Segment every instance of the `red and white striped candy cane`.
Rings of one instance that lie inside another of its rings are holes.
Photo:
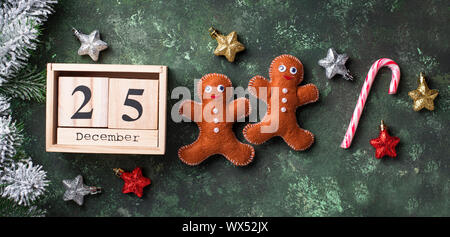
[[[390,68],[392,72],[392,77],[389,89],[389,94],[396,94],[397,90],[400,79],[400,70],[398,65],[392,59],[382,58],[373,63],[367,75],[363,86],[356,106],[353,114],[348,128],[344,138],[340,146],[345,149],[350,147],[358,125],[359,120],[361,115],[366,101],[370,90],[377,73],[380,68],[386,66]]]

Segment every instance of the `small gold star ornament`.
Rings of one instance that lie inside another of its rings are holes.
[[[416,90],[411,91],[407,94],[413,99],[413,110],[415,111],[419,111],[424,108],[429,109],[427,110],[433,111],[434,109],[434,100],[437,96],[438,95],[438,91],[433,89],[429,89],[425,79],[425,75],[421,71],[418,81],[419,85]]]
[[[237,33],[234,31],[230,33],[226,36],[221,34],[215,29],[212,26],[209,30],[209,32],[211,37],[217,40],[218,44],[217,48],[215,49],[214,54],[218,56],[225,56],[229,62],[233,62],[237,53],[242,51],[245,50],[245,46],[237,40]]]

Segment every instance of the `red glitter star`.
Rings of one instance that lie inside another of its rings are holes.
[[[114,169],[115,173],[121,178],[125,181],[122,191],[124,193],[128,193],[132,192],[136,194],[140,199],[143,195],[143,188],[151,183],[150,179],[142,175],[142,171],[140,167],[136,167],[132,172],[125,172],[121,169]]]
[[[383,121],[381,121],[381,127],[380,125],[381,130],[378,138],[377,138],[370,140],[370,144],[376,149],[375,155],[377,159],[379,159],[385,156],[396,157],[397,155],[395,148],[398,143],[401,142],[399,138],[394,136],[390,136],[388,132],[387,131],[387,127],[385,126]]]

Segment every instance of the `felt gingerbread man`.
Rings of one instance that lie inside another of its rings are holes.
[[[293,150],[304,150],[310,147],[314,141],[314,135],[310,132],[299,127],[297,123],[296,112],[297,107],[317,101],[319,97],[319,93],[317,87],[313,84],[309,84],[297,87],[297,85],[303,81],[303,66],[300,60],[291,55],[282,55],[277,57],[272,61],[269,71],[270,81],[259,75],[252,78],[249,83],[249,92],[256,97],[263,100],[267,103],[267,111],[265,115],[259,123],[249,124],[243,130],[244,137],[251,143],[256,144],[261,144],[275,136],[280,136]]]
[[[241,143],[236,137],[232,129],[233,123],[239,119],[248,116],[250,109],[250,104],[248,99],[244,98],[239,98],[229,102],[233,95],[230,91],[232,84],[228,77],[221,74],[213,73],[203,76],[199,82],[198,88],[201,99],[201,103],[190,100],[184,101],[181,105],[179,110],[180,114],[197,123],[198,127],[200,131],[197,139],[194,143],[181,147],[178,152],[179,158],[185,163],[189,165],[197,165],[209,157],[216,154],[220,154],[224,156],[230,161],[237,166],[244,166],[250,163],[254,156],[254,148],[247,144]]]

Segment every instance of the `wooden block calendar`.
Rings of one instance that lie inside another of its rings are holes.
[[[158,96],[156,92],[158,91],[158,80],[115,79],[111,78],[109,84],[109,90],[111,93],[109,98],[108,128],[144,129],[157,129],[158,113]],[[121,106],[125,103],[128,106]],[[135,88],[141,88],[139,89],[133,89]],[[124,98],[126,98],[124,103]]]
[[[108,123],[108,83],[109,79],[105,77],[66,77],[60,76],[58,80],[58,127],[107,127]]]
[[[46,151],[52,152],[99,153],[130,154],[164,154],[165,150],[166,115],[167,66],[137,65],[74,64],[55,64],[47,64],[47,99],[46,122]]]

